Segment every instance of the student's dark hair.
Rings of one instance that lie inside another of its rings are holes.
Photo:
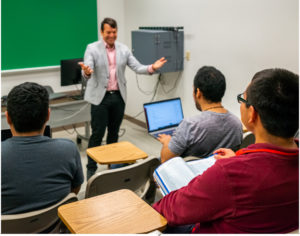
[[[109,19],[108,17],[104,19],[101,23],[101,30],[103,33],[104,29],[104,24],[107,24],[111,27],[115,29],[116,27],[117,29],[117,23],[114,19],[110,18]]]
[[[7,111],[16,130],[18,132],[22,133],[27,132],[38,131],[42,129],[46,121],[48,115],[49,99],[49,95],[46,89],[42,86],[36,83],[26,82],[13,88],[9,93],[7,99]]]
[[[198,71],[194,78],[194,92],[196,93],[198,87],[201,92],[202,92],[204,97],[209,101],[214,102],[221,102],[222,98],[224,95],[226,88],[226,83],[224,75],[221,72],[215,68],[211,66],[202,66]]]
[[[299,115],[299,76],[285,69],[267,69],[256,73],[246,91],[247,100],[249,104],[253,106],[258,113],[260,117],[263,127],[272,135],[285,138],[293,137],[298,129]]]

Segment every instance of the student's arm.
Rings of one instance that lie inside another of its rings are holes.
[[[225,216],[229,216],[235,212],[235,205],[232,196],[234,194],[226,174],[224,174],[222,167],[217,164],[206,170],[203,174],[196,177],[186,186],[176,191],[170,193],[153,205],[154,209],[164,216],[167,220],[170,226],[193,224],[197,222],[206,222],[219,219]]]
[[[73,143],[74,151],[74,156],[75,162],[73,175],[73,179],[71,185],[71,192],[73,192],[76,194],[78,194],[80,190],[81,186],[81,185],[84,181],[83,168],[82,170],[81,158],[76,146]]]
[[[158,138],[158,139],[162,144],[163,145],[161,151],[161,161],[162,163],[174,157],[178,156],[178,154],[173,153],[169,148],[168,146],[172,136],[164,134],[160,134]]]
[[[190,130],[191,124],[185,120],[183,120],[176,129],[172,137],[170,135],[166,135],[164,134],[160,135],[158,139],[163,145],[161,152],[161,161],[162,163],[174,157],[179,156],[187,150],[190,146],[191,133]]]

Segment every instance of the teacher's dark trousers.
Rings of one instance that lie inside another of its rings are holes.
[[[118,142],[118,137],[119,129],[123,119],[125,107],[125,104],[123,100],[119,91],[108,91],[105,95],[102,101],[99,105],[91,105],[91,122],[92,134],[89,140],[88,147],[89,148],[101,145],[103,137],[105,132],[107,126],[107,138],[106,143],[108,144]],[[92,159],[88,155],[87,174],[87,179],[93,175],[97,169],[97,163]]]

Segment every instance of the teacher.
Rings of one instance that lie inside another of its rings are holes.
[[[165,58],[161,58],[151,65],[143,65],[138,62],[126,45],[116,41],[117,37],[117,22],[111,18],[105,18],[101,24],[101,35],[103,40],[92,43],[87,46],[84,57],[84,63],[79,63],[82,69],[83,77],[87,80],[87,84],[84,99],[91,104],[91,122],[92,134],[88,144],[88,148],[98,146],[100,146],[107,126],[107,144],[118,142],[118,136],[119,130],[124,114],[126,98],[126,85],[125,70],[127,64],[134,72],[141,74],[151,74],[163,66],[166,62]],[[88,156],[87,173],[87,180],[97,171],[97,163]]]

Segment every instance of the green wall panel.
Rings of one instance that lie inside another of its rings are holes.
[[[97,40],[97,0],[1,0],[1,64],[2,70],[29,68],[59,65],[62,59],[82,58],[87,44]]]

